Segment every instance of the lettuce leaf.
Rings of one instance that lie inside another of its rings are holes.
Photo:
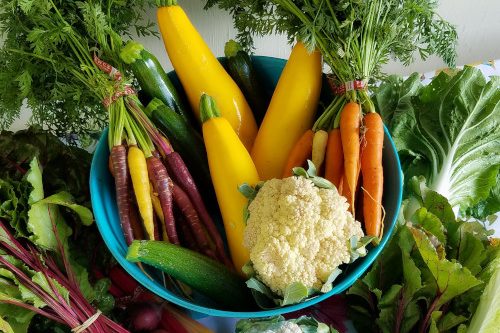
[[[465,332],[476,309],[481,295],[485,292],[485,285],[495,277],[491,262],[498,259],[500,252],[500,246],[490,239],[491,231],[485,228],[485,224],[457,219],[449,202],[443,196],[427,187],[424,178],[413,177],[407,183],[414,204],[411,217],[399,224],[386,247],[367,274],[356,282],[347,292],[351,318],[359,332],[407,333],[416,331],[437,332],[445,332],[450,331]]]
[[[482,295],[477,309],[472,319],[469,327],[467,331],[469,333],[481,332],[484,333],[493,333],[498,331],[500,320],[500,258],[498,258],[489,264],[493,267],[494,272],[489,281]]]
[[[428,86],[422,87],[416,73],[404,81],[396,77],[391,77],[376,90],[375,100],[379,111],[388,125],[401,158],[406,180],[416,176],[424,176],[430,188],[445,196],[453,207],[459,207],[464,211],[487,199],[492,195],[491,190],[496,184],[500,163],[500,96],[500,77],[492,77],[488,83],[479,69],[466,66],[463,70],[458,71],[453,77],[442,71]],[[487,207],[488,214],[492,214],[492,209]]]

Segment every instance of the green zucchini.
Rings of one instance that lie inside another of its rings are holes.
[[[126,259],[132,262],[141,262],[152,266],[159,269],[215,301],[225,308],[233,310],[242,310],[249,307],[253,303],[251,294],[244,281],[235,273],[231,271],[225,266],[203,255],[185,248],[165,242],[159,241],[133,241],[128,250]]]
[[[176,113],[157,98],[153,98],[144,110],[147,115],[157,127],[160,131],[164,133],[169,140],[174,150],[178,152],[186,163],[198,187],[204,192],[208,194],[212,194],[213,190],[206,152],[202,136],[191,126],[184,121],[181,116]]]
[[[250,56],[243,50],[240,44],[233,40],[229,40],[225,45],[226,66],[229,74],[242,90],[253,112],[256,122],[260,124],[265,114],[270,101],[270,96],[263,90],[262,85],[259,81],[258,75],[254,69],[252,63]]]
[[[120,58],[131,67],[133,73],[142,89],[151,97],[160,99],[163,103],[182,116],[185,122],[190,123],[189,109],[186,107],[177,91],[160,64],[156,57],[144,48],[142,44],[134,41],[129,41],[123,48],[120,53]]]

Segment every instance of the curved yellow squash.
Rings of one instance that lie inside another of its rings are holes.
[[[243,245],[243,237],[246,224],[244,220],[244,209],[248,201],[238,190],[239,186],[246,183],[252,186],[259,182],[259,176],[250,155],[226,119],[221,117],[213,99],[204,94],[201,104],[202,131],[207,153],[211,176],[223,220],[232,260],[237,271],[243,275],[241,268],[249,261],[249,252]]]
[[[321,88],[322,62],[320,52],[316,51],[310,54],[302,42],[297,42],[281,75],[254,143],[251,154],[262,180],[266,180],[281,177],[289,154],[297,141],[306,130],[311,128],[315,112],[318,104]]]
[[[200,97],[205,93],[213,97],[221,110],[223,117],[227,119],[247,149],[250,150],[257,133],[257,126],[252,112],[242,92],[213,54],[201,36],[192,24],[183,9],[177,5],[168,5],[158,8],[157,14],[158,23],[169,58],[186,92],[192,108],[199,120],[199,105]]]

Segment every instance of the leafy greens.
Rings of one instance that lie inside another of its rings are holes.
[[[500,163],[500,77],[492,77],[488,82],[479,69],[467,67],[451,76],[443,71],[427,86],[423,87],[417,73],[404,80],[400,77],[392,76],[377,89],[374,100],[378,109],[389,128],[401,158],[406,179],[410,179],[414,176],[424,176],[429,187],[447,198],[452,206],[459,206],[462,211],[481,217],[496,213],[500,207],[498,174]],[[412,183],[407,181],[407,192]]]
[[[500,253],[500,247],[489,240],[490,232],[477,222],[463,221],[455,218],[452,207],[444,197],[421,184],[419,199],[420,205],[411,218],[398,226],[388,245],[369,272],[349,289],[348,296],[353,321],[358,330],[364,332],[442,332],[451,330],[464,333],[478,304],[478,299],[492,275],[489,265]],[[418,178],[411,181],[418,182]]]
[[[52,135],[35,128],[16,133],[4,132],[0,134],[0,145],[2,153],[0,157],[0,226],[0,316],[0,331],[26,332],[35,312],[25,308],[31,306],[42,309],[47,306],[47,300],[33,289],[33,284],[45,291],[47,296],[57,298],[58,293],[68,304],[68,296],[75,302],[83,302],[81,297],[85,297],[86,302],[94,302],[103,312],[113,309],[114,300],[106,291],[105,280],[100,280],[92,287],[90,283],[87,270],[89,257],[84,260],[76,254],[76,249],[87,253],[98,244],[91,237],[98,232],[87,227],[93,222],[93,216],[89,209],[88,178],[91,156],[88,152],[78,148],[66,146]],[[69,282],[60,276],[56,278],[52,274],[62,267],[68,275]],[[14,269],[21,269],[29,278],[31,282],[23,281]],[[51,288],[50,284],[56,286],[57,294]],[[81,295],[74,294],[74,290],[80,290]]]
[[[86,85],[74,78],[74,73],[87,73],[90,69],[81,67],[79,61],[69,56],[74,51],[70,42],[77,36],[85,36],[79,43],[87,49],[96,51],[95,47],[107,43],[112,43],[122,36],[129,36],[134,32],[140,36],[157,35],[153,23],[143,19],[144,10],[154,2],[146,0],[132,1],[128,0],[122,1],[104,0],[106,1],[44,0],[34,1],[2,0],[0,4],[0,34],[4,36],[0,54],[0,130],[8,128],[19,116],[24,102],[33,112],[31,122],[48,128],[51,132],[72,142],[85,138],[101,130],[106,124],[107,114],[102,106],[102,99],[97,98],[93,90],[97,83]],[[64,18],[64,22],[58,19],[59,13]],[[58,11],[53,10],[57,5]]]

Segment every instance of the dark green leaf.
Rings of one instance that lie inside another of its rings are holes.
[[[459,315],[458,316],[451,312],[447,312],[444,316],[440,318],[438,322],[438,326],[439,332],[447,331],[468,320],[466,317]]]
[[[467,268],[462,267],[459,263],[449,261],[445,259],[439,259],[438,255],[435,249],[432,245],[428,237],[422,232],[414,228],[410,228],[415,240],[416,245],[423,260],[430,271],[436,283],[438,290],[439,300],[437,304],[437,308],[446,303],[453,298],[463,293],[473,287],[482,283],[482,282],[473,276]]]
[[[446,244],[446,240],[444,232],[444,228],[439,218],[433,214],[429,212],[426,208],[423,207],[417,210],[412,219],[412,222],[419,225],[428,232],[435,236],[442,244]]]

